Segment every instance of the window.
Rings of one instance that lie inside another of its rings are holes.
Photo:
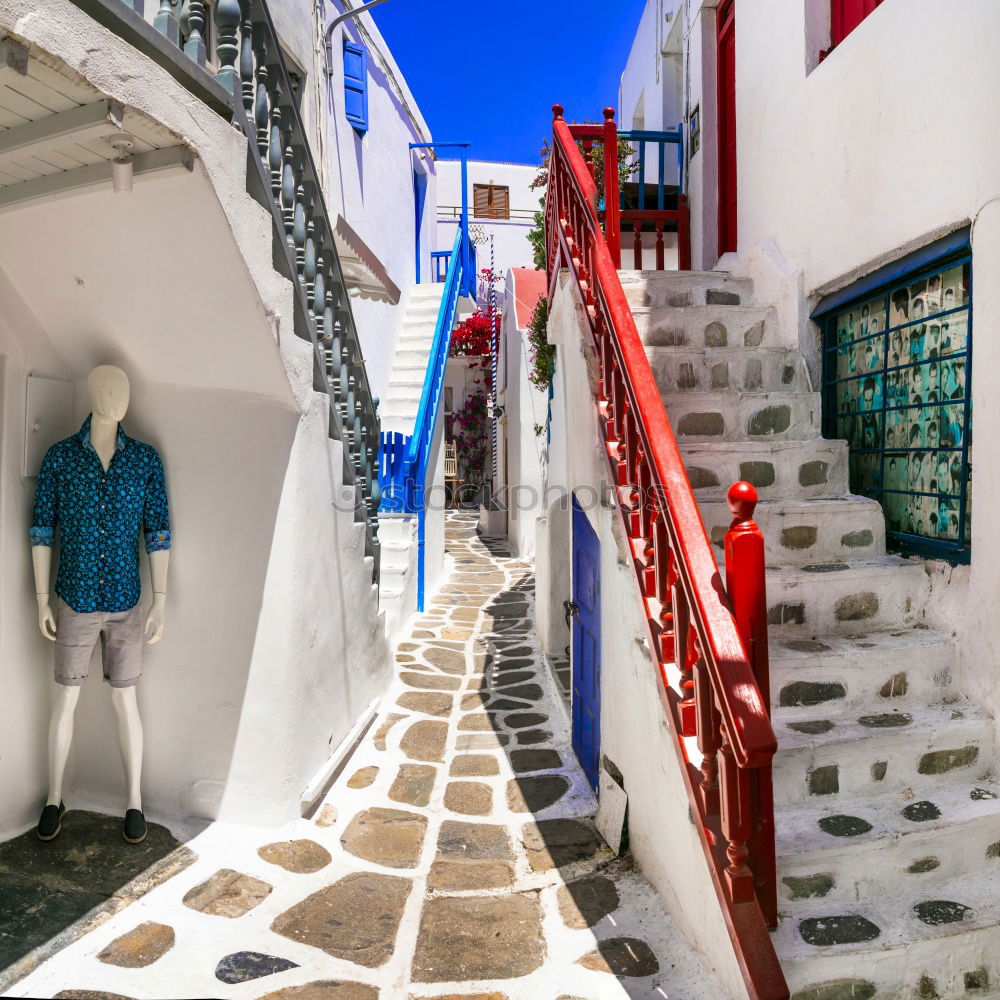
[[[881,4],[884,0],[831,0],[831,49],[838,45],[869,15]]]
[[[281,53],[296,105],[301,112],[306,74],[299,64],[288,52],[285,47],[281,45]]]
[[[491,184],[475,184],[473,189],[474,201],[474,216],[478,218],[505,219],[510,219],[509,187]]]
[[[971,401],[969,392],[972,342],[971,260],[967,229],[881,271],[852,290],[829,297],[814,315],[824,329],[824,435],[848,440],[851,491],[881,501],[886,520],[888,546],[893,551],[968,562],[971,516],[969,453],[971,441]]]
[[[344,72],[346,117],[353,127],[363,135],[368,129],[368,90],[367,53],[366,48],[344,39]]]

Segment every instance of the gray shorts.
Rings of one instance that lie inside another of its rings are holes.
[[[94,649],[99,637],[101,642],[104,678],[112,687],[123,688],[135,685],[140,678],[143,634],[143,622],[140,602],[127,611],[116,613],[77,613],[63,600],[57,596],[55,612],[56,620],[55,682],[69,686],[82,685],[87,678]]]

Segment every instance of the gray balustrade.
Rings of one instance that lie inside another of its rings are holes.
[[[372,397],[343,274],[317,172],[265,0],[218,0],[215,7],[217,78],[233,96],[234,126],[244,130],[261,163],[262,199],[268,202],[275,217],[276,237],[282,245],[275,258],[297,289],[296,331],[314,342],[319,381],[330,397],[331,430],[344,444],[344,482],[354,485],[358,501],[357,520],[366,524],[367,550],[378,566],[378,451],[380,436],[377,399]],[[208,57],[205,46],[207,6],[204,0],[175,0],[159,0],[155,28],[184,50],[195,64],[204,68]],[[130,7],[143,0],[120,0]]]
[[[160,0],[158,11],[154,19],[154,27],[172,43],[176,45],[179,41],[179,25],[174,0]]]
[[[377,514],[381,497],[378,481],[379,430],[378,399],[372,396],[334,237],[334,231],[292,87],[265,0],[219,0],[213,5],[215,52],[207,52],[209,6],[206,0],[150,0],[156,7],[152,28],[131,16],[121,18],[121,35],[137,45],[145,32],[157,32],[188,56],[192,71],[173,74],[220,113],[226,113],[222,93],[228,90],[233,126],[244,133],[257,155],[251,161],[248,189],[272,214],[275,227],[274,262],[293,284],[295,300],[295,332],[313,344],[316,386],[328,394],[330,409],[330,433],[344,444],[344,483],[354,486],[357,499],[356,520],[366,525],[366,551],[373,556],[377,578],[379,555]],[[144,14],[145,0],[118,0],[123,11]],[[210,61],[218,66],[213,84],[206,68]],[[73,0],[85,10],[93,0]]]

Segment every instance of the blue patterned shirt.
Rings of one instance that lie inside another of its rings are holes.
[[[90,440],[90,415],[78,433],[51,446],[44,457],[37,483],[30,536],[32,545],[53,546],[56,526],[60,526],[60,560],[55,591],[72,609],[80,613],[129,611],[140,598],[138,538],[142,527],[147,553],[171,548],[167,495],[163,467],[156,449],[126,436],[119,423],[117,445],[106,473]]]

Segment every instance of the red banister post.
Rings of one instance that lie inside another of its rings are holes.
[[[619,181],[618,134],[614,108],[604,108],[604,173],[605,217],[605,237],[616,269],[621,269],[620,197]]]
[[[733,519],[725,538],[726,586],[735,620],[765,706],[770,716],[770,697],[764,538],[753,517],[758,498],[756,490],[749,482],[738,482],[731,487],[727,497]],[[769,763],[750,771],[751,830],[748,863],[754,875],[755,890],[766,922],[771,929],[777,926],[777,899],[773,792],[771,767]]]

